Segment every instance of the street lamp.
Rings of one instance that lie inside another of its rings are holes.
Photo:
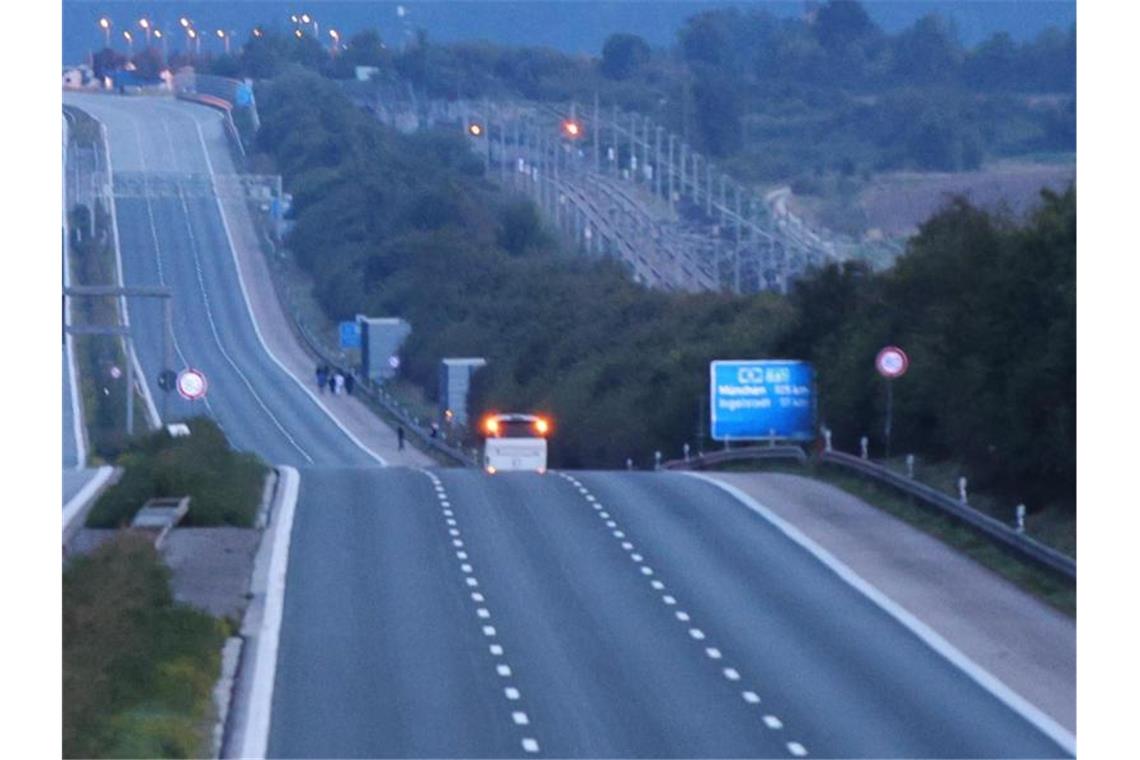
[[[156,39],[161,40],[163,58],[166,59],[168,55],[167,50],[167,39],[160,29],[154,29],[154,35]]]
[[[224,46],[224,51],[227,56],[230,52],[230,37],[221,29],[217,29],[216,32],[217,37],[223,40]]]
[[[567,119],[562,122],[562,130],[564,135],[571,140],[578,140],[582,135],[582,128],[579,122],[573,119]]]
[[[260,38],[262,36],[262,32],[260,28],[258,27],[254,27],[252,31],[252,35],[256,38]]]
[[[188,39],[193,41],[196,56],[200,51],[200,38],[196,30],[191,27],[186,29]]]
[[[101,17],[98,23],[104,34],[105,40],[105,47],[110,47],[110,32],[112,25],[111,21],[106,17]]]
[[[334,55],[339,51],[340,37],[339,32],[335,29],[330,29],[329,34],[333,41],[333,53]]]
[[[179,22],[182,28],[187,29],[191,26],[191,21],[187,17],[183,16],[184,17],[180,17]]]
[[[294,33],[295,37],[299,39],[303,37],[303,32],[299,28],[294,30]]]
[[[150,47],[151,37],[151,25],[148,19],[144,17],[141,17],[138,22],[139,27],[143,29],[145,33],[147,47]]]
[[[129,31],[124,30],[123,35],[126,40],[128,44],[128,53],[133,55],[133,37]]]

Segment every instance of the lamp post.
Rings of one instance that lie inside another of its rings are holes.
[[[106,17],[101,17],[98,23],[104,34],[105,42],[105,47],[109,48],[111,46],[110,37],[112,22]]]
[[[223,40],[225,54],[229,56],[230,50],[230,37],[225,31],[221,29],[217,29],[216,32],[217,37]]]
[[[329,35],[333,41],[332,54],[335,55],[339,52],[340,37],[339,32],[335,29],[329,29]]]
[[[133,55],[133,38],[130,32],[124,29],[123,35],[128,44],[128,54]]]
[[[139,27],[143,29],[145,34],[147,48],[149,47],[151,42],[151,36],[152,28],[150,22],[146,17],[143,17],[138,20]]]
[[[188,27],[186,31],[188,40],[193,42],[195,54],[196,55],[200,53],[200,37],[194,28]]]
[[[167,45],[167,38],[160,29],[154,29],[154,37],[161,41],[163,59],[166,60],[168,56]]]

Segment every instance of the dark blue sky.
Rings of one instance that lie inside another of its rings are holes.
[[[765,7],[775,15],[790,16],[803,12],[804,2],[785,0],[765,2],[723,2],[692,0],[530,0],[509,2],[490,0],[403,2],[408,14],[401,20],[397,15],[397,2],[318,0],[283,2],[276,0],[162,0],[123,2],[116,0],[63,0],[63,56],[66,63],[82,61],[90,50],[101,47],[103,38],[96,21],[106,14],[114,23],[116,47],[126,48],[120,31],[144,14],[172,33],[171,44],[182,44],[176,19],[186,14],[201,28],[234,30],[243,41],[254,24],[275,24],[286,27],[290,13],[310,12],[321,25],[322,33],[335,26],[346,37],[364,28],[378,28],[389,43],[396,43],[407,30],[423,26],[433,40],[482,39],[513,45],[545,45],[572,52],[597,54],[605,38],[613,32],[634,32],[656,46],[671,45],[685,19],[701,10],[728,5]],[[927,12],[937,12],[955,20],[962,42],[971,46],[996,31],[1008,31],[1016,40],[1028,40],[1050,25],[1067,28],[1077,20],[1075,2],[1048,0],[870,0],[864,4],[870,15],[886,32],[897,32]],[[220,41],[215,37],[202,44],[220,48]]]

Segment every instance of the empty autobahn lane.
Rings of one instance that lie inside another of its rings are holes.
[[[277,756],[435,756],[704,757],[1040,757],[1065,756],[1060,747],[758,515],[713,486],[681,475],[643,473],[513,474],[490,477],[474,471],[377,470],[362,478],[347,471],[310,470],[303,473],[302,501],[323,506],[298,513],[281,645],[270,754]]]
[[[173,101],[66,94],[65,102],[83,109],[105,124],[112,166],[119,180],[131,176],[131,183],[116,182],[115,217],[119,238],[124,282],[130,286],[168,286],[173,292],[173,337],[170,347],[174,369],[191,366],[204,371],[210,383],[206,400],[190,403],[171,393],[164,399],[156,381],[163,362],[162,307],[154,300],[132,299],[130,309],[135,344],[152,395],[172,418],[205,413],[217,421],[235,447],[256,452],[274,464],[376,465],[379,461],[364,451],[322,410],[309,392],[272,359],[261,343],[247,306],[223,218],[214,195],[170,190],[169,177],[195,177],[204,188],[210,188],[212,163],[205,152],[206,132],[212,141],[222,126],[218,118],[196,120],[205,107]]]

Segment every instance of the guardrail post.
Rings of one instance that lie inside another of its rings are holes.
[[[907,477],[913,480],[914,476],[914,470],[915,458],[913,454],[907,454],[906,459]]]
[[[655,461],[655,470],[661,470],[662,453],[659,451],[655,451],[654,457]]]
[[[633,462],[631,458],[627,458],[626,461],[626,469],[630,471],[634,470],[633,469]]]
[[[769,434],[768,443],[769,447],[775,447],[775,429],[769,428]]]
[[[959,500],[961,504],[965,505],[968,503],[967,494],[967,478],[964,476],[960,476],[957,483],[959,494]]]
[[[1023,534],[1025,530],[1026,505],[1022,503],[1017,505],[1016,510],[1016,529],[1019,534]]]
[[[861,459],[868,460],[868,447],[869,441],[867,435],[860,438]]]
[[[690,460],[690,444],[686,442],[683,446],[684,461],[689,462]]]
[[[828,428],[823,428],[823,433],[825,444],[825,451],[830,452],[833,450],[832,443],[832,431]]]

